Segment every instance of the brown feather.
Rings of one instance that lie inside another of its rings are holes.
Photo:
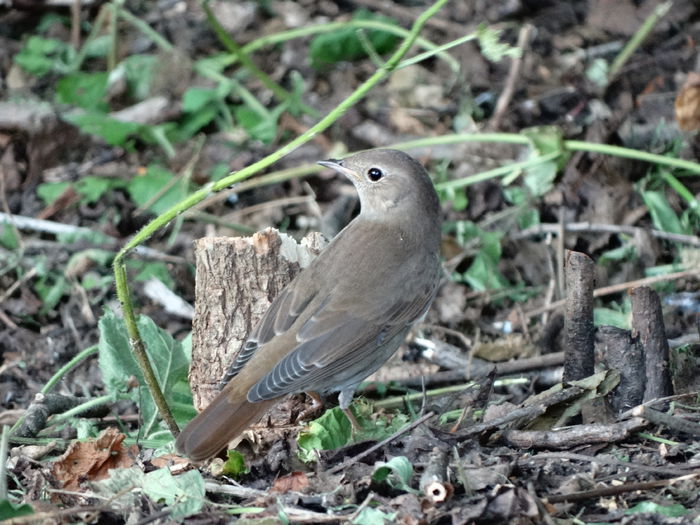
[[[276,403],[276,399],[255,403],[248,402],[245,396],[240,396],[234,401],[228,396],[226,391],[221,391],[205,411],[201,412],[179,435],[176,442],[176,449],[194,461],[204,460],[216,454],[226,446],[229,442],[262,417],[269,408]]]

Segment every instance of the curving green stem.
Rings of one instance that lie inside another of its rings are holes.
[[[131,349],[141,369],[150,392],[161,416],[173,435],[179,435],[179,429],[156,378],[138,329],[132,303],[130,297],[125,264],[125,259],[129,252],[142,243],[180,214],[200,202],[210,194],[247,178],[276,162],[326,129],[362,98],[376,85],[387,77],[397,66],[414,43],[427,20],[432,17],[448,0],[436,0],[436,2],[423,12],[415,21],[408,35],[387,62],[354,91],[331,112],[303,134],[271,154],[255,163],[214,183],[209,184],[192,194],[153,220],[137,233],[116,255],[113,263],[117,295],[122,307],[125,324],[129,335]]]

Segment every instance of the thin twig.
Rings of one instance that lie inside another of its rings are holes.
[[[581,501],[585,500],[617,495],[629,492],[640,491],[644,491],[656,488],[670,486],[676,483],[696,478],[700,475],[699,471],[679,477],[665,480],[658,480],[646,482],[632,483],[602,488],[562,495],[555,495],[544,498],[550,503],[557,503]]]
[[[638,233],[645,232],[656,238],[676,242],[693,246],[700,247],[700,236],[681,234],[653,229],[642,228],[629,225],[599,224],[588,222],[578,222],[576,223],[565,223],[563,227],[564,231],[568,233],[601,233],[620,234],[633,236]],[[538,225],[534,226],[509,234],[510,239],[515,240],[520,240],[547,233],[550,234],[559,234],[562,227],[558,224],[549,224],[543,223]]]
[[[529,23],[521,27],[516,46],[521,49],[521,53],[512,58],[509,71],[504,88],[497,101],[493,115],[488,125],[488,129],[499,129],[504,116],[515,91],[516,85],[519,79],[524,55],[529,46],[530,36],[534,27]]]
[[[595,298],[616,293],[623,292],[631,288],[642,286],[647,286],[662,282],[700,276],[700,269],[693,269],[691,270],[686,270],[663,275],[649,277],[609,286],[596,289],[593,294]],[[565,306],[565,300],[560,300],[545,306],[525,312],[525,316],[529,318],[539,315],[547,311],[556,310]]]

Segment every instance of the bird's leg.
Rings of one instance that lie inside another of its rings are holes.
[[[307,391],[306,394],[310,397],[312,401],[312,405],[308,408],[302,411],[297,418],[297,422],[304,420],[309,419],[309,416],[315,416],[324,408],[324,403],[321,397],[317,392],[311,391]]]
[[[343,411],[350,422],[351,423],[353,435],[363,429],[352,412],[350,408],[355,390],[355,387],[351,387],[353,388],[342,390],[339,394],[339,403],[340,407]]]

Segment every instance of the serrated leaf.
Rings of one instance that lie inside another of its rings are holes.
[[[157,414],[156,407],[148,390],[142,373],[131,351],[128,333],[122,319],[116,317],[113,312],[109,311],[103,315],[98,324],[100,339],[98,344],[99,362],[106,388],[110,394],[131,393],[135,402],[139,403],[143,424],[142,432],[147,437],[154,430]],[[184,425],[195,415],[187,377],[189,362],[181,343],[175,340],[165,331],[156,326],[151,319],[140,315],[137,325],[158,382],[168,401],[177,401],[178,407],[184,407],[173,414],[178,424]],[[136,378],[139,386],[131,392],[127,389],[128,381],[132,375]]]
[[[504,56],[519,57],[522,52],[519,48],[511,46],[508,44],[499,40],[503,30],[494,29],[483,23],[476,28],[476,34],[481,52],[486,59],[493,62],[499,62]]]

